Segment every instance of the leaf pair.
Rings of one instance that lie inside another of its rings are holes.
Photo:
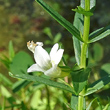
[[[105,37],[109,35],[110,35],[110,25],[107,26],[103,28],[101,28],[91,33],[89,37],[89,43],[92,43],[104,38]]]
[[[88,77],[91,70],[90,68],[85,68],[87,69],[82,69],[71,72],[71,73],[73,84],[74,89],[77,95],[84,89],[87,84]]]
[[[89,11],[85,11],[85,9],[81,8],[83,7],[77,6],[77,8],[71,10],[77,12],[86,16],[92,16],[93,14],[91,10]]]

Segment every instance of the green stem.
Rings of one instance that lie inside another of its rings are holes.
[[[83,89],[80,93],[78,99],[78,110],[83,110],[83,107],[84,103],[83,105],[84,98],[83,94],[85,93],[85,89]]]
[[[5,110],[5,106],[6,98],[4,97],[2,108],[2,110]]]
[[[46,110],[47,108],[47,110],[51,110],[50,105],[50,99],[49,95],[50,97],[48,86],[46,85],[47,97],[47,103],[48,101],[47,106]]]
[[[90,29],[90,16],[84,16],[84,26],[83,39],[84,43],[82,44],[81,57],[81,62],[80,67],[82,68],[86,68],[86,56],[88,45],[89,29]],[[88,11],[90,10],[90,0],[85,0],[85,10]]]
[[[81,57],[80,68],[86,68],[86,59],[87,55],[88,43],[89,32],[90,26],[90,16],[84,16],[84,26],[83,39],[84,43],[82,44],[81,51]],[[83,110],[84,96],[83,96],[85,92],[85,87],[80,93],[78,99],[78,110]],[[85,10],[88,11],[90,10],[90,0],[85,0]]]

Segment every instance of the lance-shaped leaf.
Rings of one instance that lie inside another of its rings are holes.
[[[96,0],[90,0],[90,9],[93,9],[94,8],[96,4]],[[85,8],[85,0],[81,0],[81,7],[84,8]]]
[[[56,82],[52,80],[45,78],[44,78],[41,76],[36,76],[25,74],[15,74],[9,73],[9,75],[15,78],[25,79],[25,80],[37,82],[48,85],[54,87],[64,90],[68,91],[72,93],[73,93],[72,87],[71,89],[69,86],[68,86],[62,83]]]
[[[34,0],[41,5],[52,17],[64,27],[73,35],[81,41],[83,41],[81,37],[80,36],[80,32],[77,30],[79,29],[77,29],[68,21],[54,10],[42,0]]]
[[[81,50],[81,44],[80,40],[78,40],[74,35],[73,37],[73,41],[75,54],[76,61],[79,66],[80,64]],[[83,32],[83,15],[79,13],[76,12],[75,15],[74,21],[73,25],[81,32]]]
[[[12,81],[8,79],[10,78],[8,78],[2,73],[0,73],[0,83],[3,82],[3,84],[9,87],[10,85],[11,87],[13,83],[11,82]]]
[[[97,98],[94,98],[90,103],[87,108],[86,110],[90,110],[90,108],[93,103]]]
[[[101,28],[91,33],[89,37],[89,43],[95,42],[101,39],[103,39],[103,38],[108,36],[109,34],[110,36],[110,25],[107,26],[103,28]]]
[[[73,110],[77,110],[78,108],[77,109],[78,103],[78,96],[74,95],[72,95],[71,100],[71,107]]]
[[[25,88],[28,84],[32,83],[30,81],[22,80],[15,82],[12,87],[13,92],[16,92],[22,89],[23,88]]]
[[[103,110],[109,110],[110,108],[110,101],[104,108]]]
[[[87,90],[87,93],[86,91],[85,96],[89,95],[97,91],[102,88],[107,84],[110,82],[110,75],[108,75],[98,80],[92,84],[90,86]]]

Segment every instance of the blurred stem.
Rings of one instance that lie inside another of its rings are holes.
[[[86,54],[87,56],[86,52],[87,54],[88,44],[89,31],[90,27],[90,16],[84,16],[84,26],[83,39],[84,43],[82,44],[81,53],[81,59],[80,68],[86,68],[86,56],[87,58]],[[78,110],[83,110],[83,107],[84,103],[83,105],[84,101],[84,96],[83,96],[85,92],[85,88],[79,93],[78,102]],[[89,11],[90,9],[90,0],[85,0],[85,11]]]
[[[50,110],[51,110],[50,107],[50,99],[49,94],[49,90],[46,84],[47,97],[47,103],[48,101],[47,108],[45,109]]]
[[[21,90],[22,93],[21,94],[22,100],[25,104],[25,91],[23,87]]]
[[[6,98],[4,97],[2,108],[2,110],[5,110],[5,106]]]

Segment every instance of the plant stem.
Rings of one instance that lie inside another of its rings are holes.
[[[88,56],[86,56],[88,45],[89,29],[90,29],[90,16],[84,16],[84,26],[83,39],[84,43],[82,44],[81,55],[81,62],[80,67],[82,68],[86,68],[86,57]],[[90,0],[85,0],[85,11],[89,11],[90,9]]]
[[[84,103],[83,105],[84,98],[83,94],[85,93],[85,89],[83,89],[80,93],[78,99],[78,110],[83,110],[83,107]]]
[[[49,95],[50,97],[48,86],[46,84],[45,88],[46,86],[47,96],[47,103],[48,101],[46,110],[51,110],[50,105],[50,99]]]
[[[84,24],[83,39],[84,43],[82,44],[81,51],[81,57],[80,68],[86,68],[86,60],[87,56],[88,42],[89,33],[90,25],[90,16],[84,16]],[[84,103],[83,105],[84,101],[84,96],[83,96],[85,92],[85,87],[80,93],[78,99],[78,110],[83,110],[83,107]],[[90,0],[85,0],[85,11],[89,11],[90,9]]]

